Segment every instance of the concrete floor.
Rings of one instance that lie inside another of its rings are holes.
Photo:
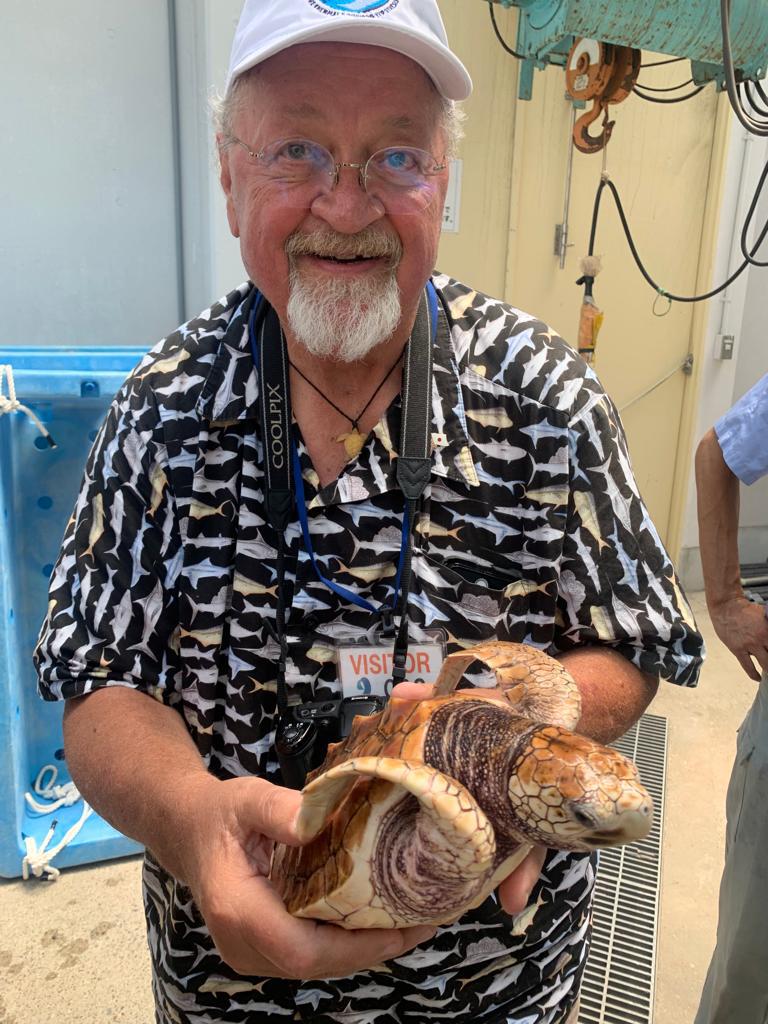
[[[140,860],[133,859],[66,871],[55,884],[0,881],[0,1024],[152,1024],[153,1012],[140,897]],[[709,654],[698,690],[682,690],[666,684],[650,710],[669,719],[669,745],[663,855],[661,907],[654,1024],[691,1024],[714,940],[718,889],[724,839],[724,798],[733,755],[736,731],[756,689],[712,632],[701,595],[694,594],[694,609],[708,643]]]

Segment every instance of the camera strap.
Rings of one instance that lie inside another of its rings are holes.
[[[412,546],[419,502],[430,478],[430,430],[432,410],[432,350],[438,327],[438,303],[435,289],[430,280],[423,293],[412,332],[406,347],[402,391],[403,412],[400,449],[397,465],[397,480],[404,497],[402,539],[392,603],[379,609],[363,598],[322,575],[315,559],[309,528],[298,452],[291,435],[291,412],[287,356],[284,339],[277,314],[260,296],[251,309],[249,331],[254,362],[259,371],[259,416],[264,453],[264,501],[266,518],[277,534],[277,588],[278,604],[274,628],[266,626],[280,647],[277,680],[277,702],[279,711],[287,706],[285,679],[287,644],[285,625],[285,532],[293,517],[294,492],[305,546],[316,574],[321,581],[344,600],[365,608],[381,617],[384,634],[394,636],[393,679],[395,683],[404,680],[408,646],[407,605],[411,579]],[[400,621],[396,632],[392,615],[400,610]]]
[[[432,410],[432,381],[433,347],[437,332],[438,308],[436,290],[429,280],[423,296],[406,353],[402,384],[403,406],[400,447],[396,468],[397,479],[405,500],[403,529],[408,531],[408,539],[399,571],[401,600],[400,622],[394,646],[392,678],[395,685],[405,679],[408,647],[408,622],[407,607],[411,581],[413,537],[416,528],[419,503],[429,481],[431,472],[430,441]]]
[[[293,500],[291,486],[291,414],[287,359],[279,318],[273,308],[260,295],[251,312],[249,330],[254,362],[258,366],[260,390],[259,414],[264,454],[264,501],[266,518],[277,534],[277,558],[276,562],[277,604],[275,625],[273,631],[267,620],[267,627],[279,647],[276,694],[278,710],[283,711],[287,705],[285,678],[288,652],[285,624],[285,533],[293,517]],[[255,328],[257,319],[260,323],[257,343]]]

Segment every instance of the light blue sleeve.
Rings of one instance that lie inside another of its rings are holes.
[[[751,484],[756,480],[768,473],[768,374],[766,374],[716,423],[714,428],[725,460],[732,472],[745,484]]]

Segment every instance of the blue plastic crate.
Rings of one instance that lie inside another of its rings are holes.
[[[0,877],[21,875],[25,836],[32,836],[40,845],[54,817],[58,822],[50,846],[55,846],[81,815],[83,801],[45,816],[33,813],[24,798],[44,764],[58,767],[58,785],[68,780],[61,726],[63,705],[40,700],[31,655],[46,611],[48,582],[79,487],[88,452],[115,393],[145,350],[123,347],[45,348],[0,346],[0,364],[12,365],[18,400],[35,412],[58,445],[52,450],[33,422],[21,411],[0,415]],[[57,868],[99,861],[138,852],[141,848],[92,813],[77,836],[53,860]]]

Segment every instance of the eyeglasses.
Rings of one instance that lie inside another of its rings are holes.
[[[340,169],[347,168],[357,170],[360,186],[371,198],[377,198],[389,209],[424,208],[435,196],[438,187],[433,179],[448,166],[438,161],[428,152],[418,148],[397,146],[381,149],[374,153],[363,163],[336,161],[330,152],[320,144],[304,139],[276,140],[257,152],[239,138],[232,136],[229,141],[244,148],[252,161],[258,162],[266,175],[277,184],[292,190],[307,186],[317,190],[317,194],[329,192],[338,184]],[[302,190],[301,198],[305,204],[309,198]]]

